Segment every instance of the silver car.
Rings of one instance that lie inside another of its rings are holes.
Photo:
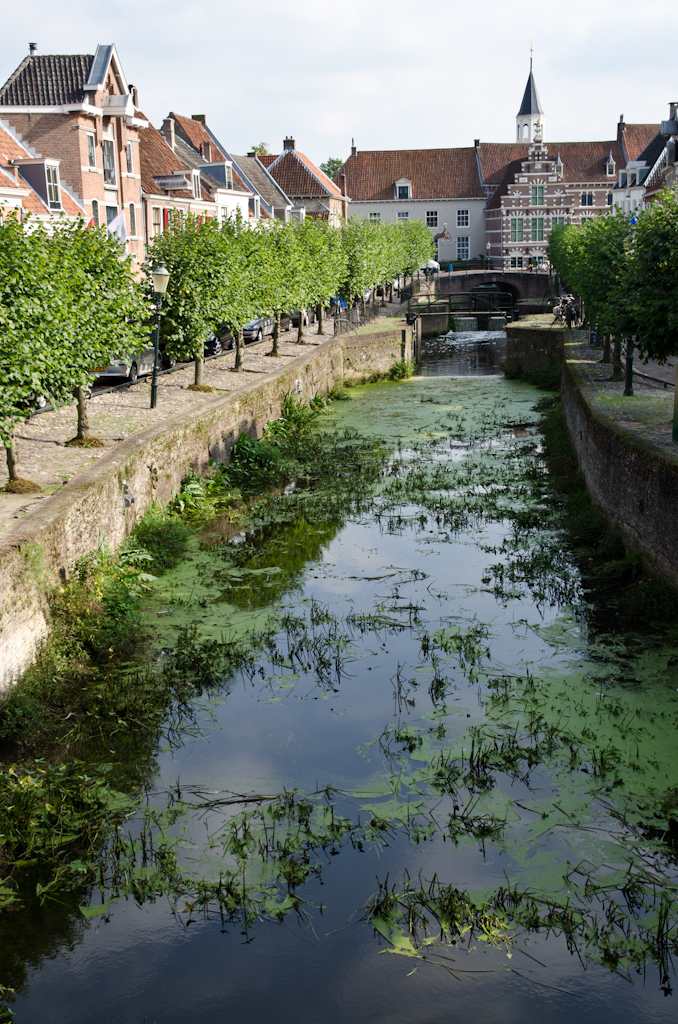
[[[150,346],[143,349],[140,354],[126,355],[120,358],[111,359],[107,366],[94,367],[90,372],[97,378],[118,377],[123,377],[133,382],[139,377],[152,373],[154,361],[154,347]]]

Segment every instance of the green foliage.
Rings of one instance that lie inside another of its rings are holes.
[[[157,505],[152,505],[144,514],[134,531],[134,539],[151,557],[151,568],[157,574],[175,566],[186,550],[192,532],[187,524],[168,510]]]
[[[409,360],[406,360],[395,363],[388,372],[388,379],[393,380],[401,380],[410,378],[413,374],[416,367],[413,362]]]
[[[634,327],[641,356],[662,360],[678,353],[678,194],[674,187],[663,190],[638,217],[629,251],[629,288]]]
[[[0,225],[0,440],[7,446],[14,424],[29,418],[41,396],[54,403],[72,402],[74,388],[87,387],[91,379],[88,370],[117,354],[137,351],[146,343],[149,306],[131,274],[131,261],[117,238],[108,236],[105,229],[84,228],[83,221],[57,223],[48,230],[41,224],[19,223],[11,216]]]
[[[242,434],[232,451],[231,460],[223,475],[232,484],[244,492],[252,493],[280,482],[282,476],[281,455],[278,447],[266,441],[253,438],[247,434]]]
[[[251,150],[256,156],[269,155],[268,143],[264,142],[259,142],[261,143],[251,145]]]
[[[341,158],[335,158],[331,157],[319,165],[321,171],[327,175],[330,179],[334,179],[343,166],[344,162]]]

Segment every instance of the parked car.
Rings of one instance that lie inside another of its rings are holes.
[[[275,324],[274,319],[269,317],[258,317],[246,324],[243,328],[243,337],[245,341],[260,341],[266,336],[272,335]]]
[[[204,352],[206,356],[213,355],[219,355],[233,347],[234,341],[232,334],[228,330],[224,329],[208,336],[204,344]]]
[[[122,377],[134,382],[139,377],[152,373],[154,361],[154,346],[150,345],[142,350],[140,354],[126,355],[119,358],[111,359],[108,365],[95,367],[90,371],[94,377],[99,378]]]

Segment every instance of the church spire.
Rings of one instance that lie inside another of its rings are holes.
[[[530,50],[530,70],[521,105],[516,118],[516,142],[534,142],[536,132],[543,140],[544,130],[544,112],[540,102],[533,73],[532,44]]]

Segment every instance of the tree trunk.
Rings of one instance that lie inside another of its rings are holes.
[[[622,380],[621,359],[621,340],[618,336],[614,338],[613,355],[613,367],[612,380]]]
[[[242,369],[243,355],[243,333],[242,329],[238,329],[236,337],[236,351],[234,369],[239,372]]]
[[[194,385],[203,385],[204,354],[197,356],[196,354],[195,364]]]
[[[12,441],[12,446],[6,446],[6,455],[9,479],[11,482],[20,479],[18,471],[18,461],[13,435],[11,435]]]
[[[87,440],[90,435],[90,430],[88,418],[86,394],[83,387],[75,388],[75,395],[77,403],[78,422],[77,425],[77,440]]]
[[[305,344],[303,329],[304,310],[300,309],[299,312],[299,321],[297,337],[297,344],[301,345]]]
[[[318,324],[317,335],[325,335],[324,326],[324,310],[322,302],[319,302],[317,308],[317,316]]]
[[[279,357],[278,345],[280,329],[281,314],[280,311],[276,311],[275,317],[275,321],[272,336],[272,348],[269,355],[273,357]]]
[[[603,354],[601,359],[601,363],[609,364],[611,360],[611,344],[610,335],[605,334],[603,340]]]
[[[382,293],[381,306],[384,307],[386,306],[386,299],[387,285],[384,283],[382,287]]]

